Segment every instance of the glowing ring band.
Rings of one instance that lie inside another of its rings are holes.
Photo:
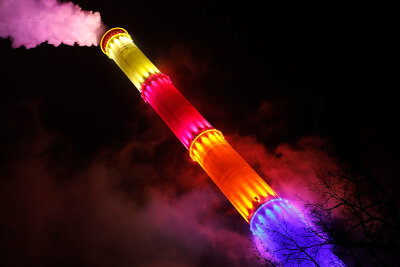
[[[249,214],[250,221],[249,223],[251,226],[253,222],[253,218],[255,218],[258,213],[261,212],[261,211],[264,207],[269,205],[270,204],[274,202],[283,202],[287,204],[288,204],[288,200],[281,198],[280,197],[276,195],[276,198],[274,198],[264,203],[258,207],[257,208],[252,214]]]
[[[147,101],[144,95],[144,90],[147,85],[151,82],[151,80],[158,77],[167,79],[170,83],[171,82],[170,77],[162,73],[154,73],[156,74],[152,74],[146,78],[146,80],[142,83],[141,88],[139,91],[141,92],[141,95],[144,100]]]
[[[122,28],[120,28],[116,27],[118,28],[113,28],[107,31],[102,37],[100,43],[101,50],[106,54],[108,55],[107,50],[107,46],[109,42],[114,36],[118,35],[123,34],[131,38],[126,30]]]
[[[209,129],[200,133],[195,137],[191,143],[189,150],[190,157],[195,161],[197,161],[193,153],[193,149],[194,145],[199,138],[205,134],[210,132],[214,132],[223,137],[223,135],[221,131],[214,129]]]

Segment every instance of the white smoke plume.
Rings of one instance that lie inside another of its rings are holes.
[[[105,27],[98,12],[84,11],[77,5],[70,2],[61,2],[57,0],[0,0],[0,37],[5,38],[11,38],[13,48],[24,46],[29,49],[33,48],[46,41],[54,46],[58,46],[62,43],[68,45],[74,45],[75,43],[81,46],[87,46],[98,45],[101,37],[105,30]]]

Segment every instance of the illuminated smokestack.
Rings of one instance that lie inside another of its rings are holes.
[[[245,219],[249,222],[253,213],[263,203],[271,199],[277,198],[277,195],[265,182],[240,156],[224,139],[222,133],[213,128],[209,122],[185,99],[173,85],[168,77],[160,72],[139,49],[133,42],[128,33],[123,28],[114,28],[105,33],[101,41],[101,47],[104,53],[114,60],[141,93],[143,99],[151,105],[183,144],[189,150],[191,158],[199,163],[220,189]]]
[[[178,91],[167,76],[161,73],[139,49],[133,42],[127,31],[121,28],[114,28],[105,33],[101,41],[101,50],[115,61],[141,93],[144,100],[150,104],[188,150],[192,159],[198,162],[238,211],[249,224],[258,248],[271,250],[271,248],[276,248],[278,252],[273,255],[281,261],[288,252],[280,247],[290,242],[281,238],[285,231],[289,230],[295,243],[309,244],[320,241],[316,235],[303,236],[302,228],[307,226],[300,213],[293,208],[287,201],[282,200],[248,164],[240,156],[229,144],[224,138],[221,132],[212,127],[201,115]],[[323,246],[324,252],[320,253],[321,249],[317,250],[308,249],[306,254],[312,255],[321,266],[344,266],[330,250],[330,246]],[[294,260],[304,251],[297,253],[292,252]],[[278,223],[287,227],[283,230],[276,226]],[[305,260],[306,265],[301,264],[297,266],[310,266],[309,261]],[[270,230],[276,233],[272,235],[265,230]]]

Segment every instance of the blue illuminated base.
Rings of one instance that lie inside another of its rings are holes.
[[[326,235],[320,232],[314,227],[309,224],[301,213],[286,200],[280,198],[274,199],[262,205],[254,214],[250,222],[250,229],[253,235],[253,240],[259,251],[262,256],[278,265],[289,266],[346,266],[332,253],[332,246],[327,243]]]

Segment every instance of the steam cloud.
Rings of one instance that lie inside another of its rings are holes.
[[[11,38],[13,48],[24,46],[29,49],[33,48],[46,41],[54,46],[58,46],[62,43],[68,45],[73,45],[76,43],[81,46],[87,46],[98,45],[102,34],[105,30],[99,12],[84,11],[77,5],[70,2],[60,2],[57,0],[2,0],[0,3],[0,36],[3,38]]]

